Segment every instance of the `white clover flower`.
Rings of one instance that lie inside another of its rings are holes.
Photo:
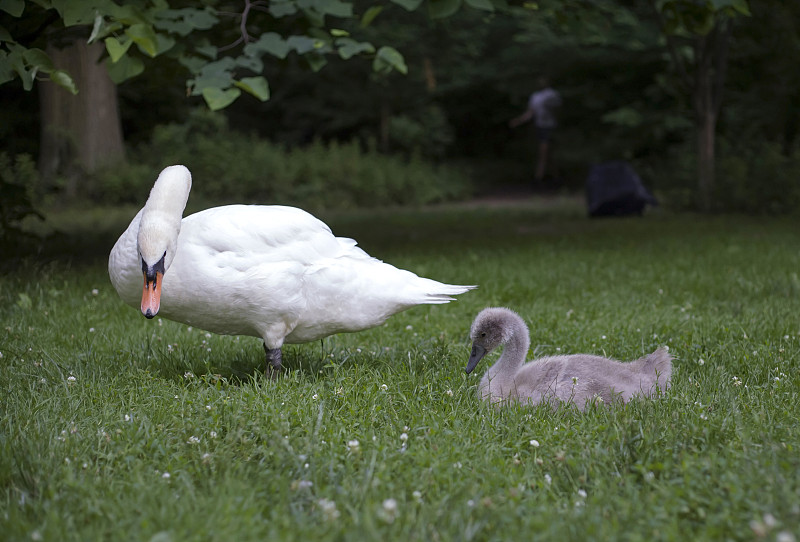
[[[75,382],[76,382],[76,377],[71,375],[69,377],[68,375],[67,381],[72,383]]]
[[[607,337],[606,335],[602,335],[601,338],[601,339],[605,340]]]
[[[705,363],[705,361],[701,358],[699,358],[697,362],[700,366],[703,366]]]
[[[212,430],[213,431],[210,431],[209,435],[212,439],[217,438],[217,432]]]
[[[212,409],[212,404],[211,406],[210,404],[205,406],[206,410],[211,411]]]
[[[395,519],[397,515],[398,509],[398,505],[397,501],[393,498],[388,498],[383,501],[382,506],[382,518],[388,523],[392,523]]]
[[[409,331],[412,330],[413,330],[413,326],[411,325],[407,325],[405,329]]]
[[[735,386],[739,386],[742,384],[742,380],[736,376],[734,376],[733,379],[733,385]]]
[[[780,531],[776,536],[776,542],[796,542],[795,536],[792,532],[788,531]]]
[[[388,390],[388,386],[386,384],[382,384],[380,387],[380,388],[382,391],[386,391]]]
[[[343,387],[340,387],[336,389],[336,394],[338,395],[342,395],[344,394],[344,390]]]
[[[169,479],[171,476],[169,472],[165,472],[161,475],[162,479]]]
[[[96,288],[95,288],[91,290],[91,294],[94,296],[100,295],[99,294],[99,290]]]
[[[124,417],[124,421],[128,422],[131,421],[131,416],[129,414],[125,414]]]
[[[191,435],[187,441],[188,444],[199,444],[200,442],[200,438],[197,437],[193,435],[192,437]]]
[[[94,333],[95,332],[95,328],[94,327],[90,327],[89,330],[90,333]]]
[[[420,502],[422,499],[422,493],[418,490],[416,490],[412,492],[412,496],[416,501]]]
[[[765,513],[763,517],[763,521],[766,527],[770,529],[774,528],[777,524],[777,521],[775,517],[770,513]]]
[[[315,394],[312,395],[312,399],[315,400],[317,400],[319,397],[319,395],[315,393]]]
[[[401,441],[406,442],[408,439],[408,434],[404,432],[402,434],[401,432],[400,439]]]
[[[587,495],[587,492],[583,489],[579,489],[577,492],[580,498],[585,499],[586,499]]]
[[[207,332],[204,336],[207,338],[211,338],[211,334]]]
[[[455,462],[453,465],[453,467],[457,469],[461,469],[462,467],[462,463],[460,462]]]
[[[448,389],[445,393],[447,393],[445,394],[452,397],[453,396],[453,392],[452,389]]]
[[[360,444],[358,440],[353,439],[347,442],[347,445],[349,449],[352,453],[358,453],[360,450]]]
[[[544,480],[545,482],[548,486],[551,485],[552,481],[552,479],[551,475],[546,473],[544,476]]]
[[[530,445],[535,448],[538,448],[540,445],[539,441],[535,439],[531,439],[533,440],[530,440]]]
[[[334,501],[324,498],[317,501],[317,504],[320,508],[326,520],[331,521],[335,520],[340,516],[340,512],[338,510]]]
[[[194,375],[192,372],[188,371],[183,375],[185,379],[190,379],[194,377]]]
[[[297,480],[292,483],[292,490],[304,490],[309,489],[313,486],[313,482],[308,480]]]

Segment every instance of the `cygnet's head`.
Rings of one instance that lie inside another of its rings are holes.
[[[481,311],[475,319],[471,328],[470,337],[473,343],[469,360],[465,370],[468,375],[473,371],[482,358],[510,339],[514,332],[517,322],[523,322],[520,316],[510,309],[489,307]]]

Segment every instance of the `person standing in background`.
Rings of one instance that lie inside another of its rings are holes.
[[[538,90],[530,95],[527,108],[523,113],[509,121],[509,125],[512,129],[533,119],[538,143],[538,151],[534,182],[534,187],[542,186],[548,169],[554,176],[556,172],[555,163],[553,156],[554,133],[558,125],[557,118],[557,111],[563,103],[560,94],[550,86],[550,82],[547,77],[543,76],[538,79]]]

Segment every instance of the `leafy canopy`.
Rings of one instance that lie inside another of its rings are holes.
[[[407,67],[402,54],[390,45],[375,46],[329,24],[331,20],[358,20],[361,27],[367,26],[385,9],[385,5],[367,5],[363,13],[359,13],[354,2],[345,0],[289,0],[261,1],[243,0],[241,12],[234,18],[224,16],[211,6],[172,8],[167,0],[137,0],[120,5],[111,0],[0,0],[0,85],[19,78],[25,90],[31,90],[36,79],[48,79],[74,93],[80,90],[70,74],[57,68],[45,50],[48,44],[74,30],[87,29],[89,43],[103,42],[107,56],[104,60],[112,80],[118,84],[144,72],[147,59],[164,56],[176,59],[189,73],[187,94],[203,97],[212,110],[225,108],[245,92],[264,102],[270,98],[269,83],[263,75],[264,62],[297,54],[314,72],[323,68],[331,54],[346,60],[358,56],[371,56],[373,69],[381,74],[395,71],[406,74]],[[392,0],[394,4],[410,11],[425,7],[431,18],[447,17],[462,8],[462,0]],[[463,0],[466,5],[491,12],[497,0]],[[227,45],[215,45],[209,37],[233,36]]]

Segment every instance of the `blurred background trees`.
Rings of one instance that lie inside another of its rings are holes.
[[[557,142],[561,190],[580,191],[590,165],[619,158],[632,162],[648,185],[673,207],[761,212],[795,212],[800,204],[800,152],[798,146],[800,35],[800,3],[765,0],[750,4],[744,0],[547,0],[508,4],[485,0],[284,0],[280,2],[218,1],[157,3],[127,3],[120,13],[104,2],[85,3],[100,7],[63,18],[64,5],[5,0],[0,7],[0,95],[4,103],[0,133],[5,154],[34,156],[43,177],[26,191],[35,200],[69,197],[113,202],[140,201],[160,168],[180,160],[195,172],[198,194],[217,200],[254,199],[327,207],[437,201],[504,186],[526,186],[532,177],[535,143],[530,130],[509,131],[507,121],[523,109],[539,75],[548,74],[564,99]],[[99,59],[108,70],[85,69],[93,60],[69,61],[70,47]],[[85,45],[91,35],[98,46]]]

